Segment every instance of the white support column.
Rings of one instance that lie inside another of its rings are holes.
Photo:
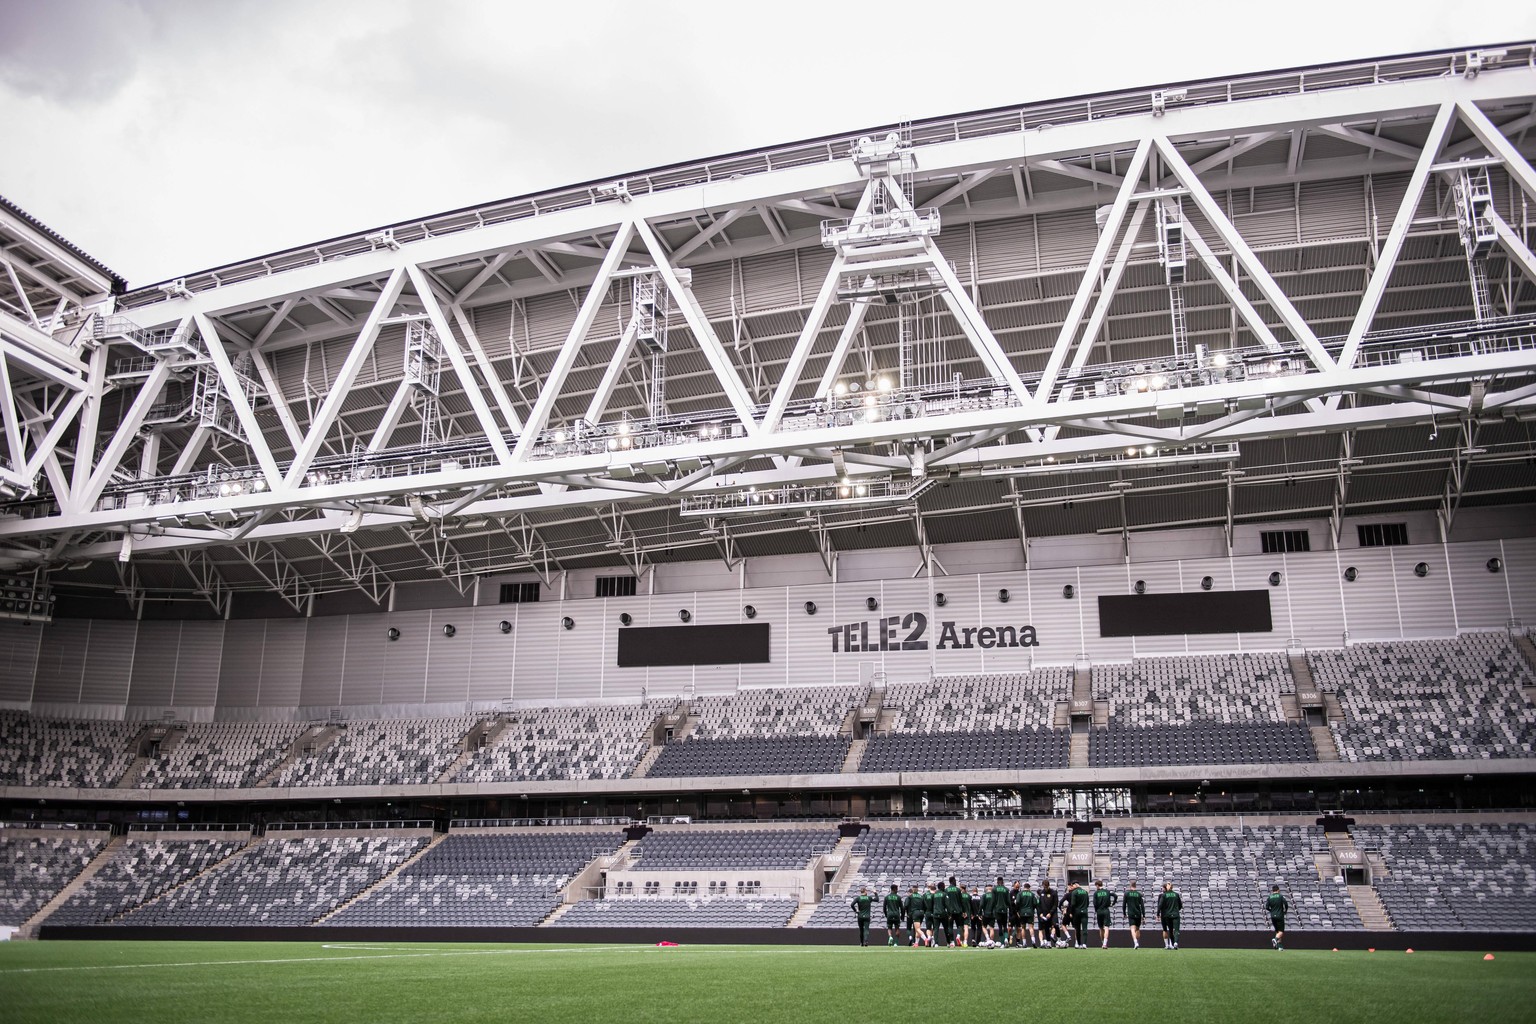
[[[1071,348],[1078,328],[1108,257],[1109,251],[1120,232],[1122,224],[1145,167],[1152,143],[1144,138],[1139,142],[1123,178],[1118,181],[1119,189],[1095,247],[1037,386],[1036,396],[1042,400],[1052,392],[1057,378]]]
[[[844,268],[845,258],[837,252],[808,315],[806,322],[782,371],[763,422],[764,432],[775,432],[799,381],[836,295],[839,278]]]
[[[255,348],[251,348],[249,354],[292,448],[296,451],[303,440],[303,431],[299,426],[281,390],[277,379],[263,353]]]
[[[480,341],[470,318],[457,300],[448,309],[481,371],[510,433],[518,434],[523,431],[523,424],[507,391],[496,370],[493,362]]]
[[[852,341],[862,326],[871,303],[870,299],[861,299],[852,303],[848,316],[826,364],[816,392],[818,398],[830,395],[843,366]]]
[[[1334,361],[1323,348],[1312,329],[1305,321],[1205,186],[1166,137],[1156,137],[1154,143],[1174,177],[1186,188],[1191,199],[1236,257],[1298,342],[1306,351],[1317,369],[1325,371],[1333,369]]]
[[[994,377],[1004,381],[1020,403],[1026,406],[1033,404],[1033,400],[1017,371],[955,275],[952,269],[932,241],[928,239],[926,246],[946,287],[944,299],[984,363],[991,369]]]
[[[1361,343],[1371,325],[1415,215],[1434,163],[1454,124],[1453,107],[1449,104],[1442,104],[1408,183],[1407,189],[1366,286],[1340,356],[1339,366],[1346,368],[1352,366]]]
[[[410,264],[407,271],[454,370],[491,448],[502,465],[510,465],[511,455],[500,429],[468,364],[437,299],[420,267]]]
[[[401,292],[407,276],[403,267],[395,267],[367,318],[359,335],[312,421],[309,431],[297,449],[284,482],[285,488],[292,489],[299,485],[325,439],[373,346],[384,320],[391,312]]]
[[[36,447],[21,473],[29,480],[34,479],[42,467],[46,459],[55,452],[59,439],[72,422],[84,404],[87,396],[84,390],[73,394],[53,418],[48,430],[37,441]]]
[[[1463,101],[1457,104],[1457,111],[1477,138],[1488,150],[1490,154],[1500,159],[1506,172],[1524,191],[1532,200],[1536,202],[1536,171],[1507,138],[1474,103]]]
[[[1248,299],[1209,245],[1194,227],[1186,221],[1183,228],[1185,238],[1195,250],[1207,270],[1237,311],[1240,317],[1266,349],[1272,352],[1279,352],[1283,347],[1267,323]]]
[[[1536,255],[1526,246],[1518,233],[1495,212],[1491,210],[1496,231],[1500,242],[1513,262],[1520,267],[1529,280],[1536,282]]]
[[[83,486],[75,488],[74,503],[76,511],[88,511],[95,503],[132,442],[149,411],[158,397],[170,375],[170,365],[163,360],[158,362],[145,381],[123,420],[114,433],[100,461]]]
[[[8,355],[10,346],[0,337],[0,404],[0,419],[3,419],[5,440],[9,450],[11,467],[19,475],[26,461],[24,444],[20,421],[20,412],[17,405],[11,382]]]
[[[178,453],[169,475],[178,476],[189,472],[204,448],[210,433],[210,428],[199,424]]]
[[[625,328],[606,367],[604,375],[589,402],[584,418],[587,423],[596,424],[605,410],[633,349],[638,332],[638,319],[632,316]]]
[[[210,317],[198,312],[194,317],[219,376],[225,395],[236,415],[245,434],[245,442],[252,452],[267,479],[269,488],[280,486],[282,476],[240,381],[233,368],[220,336]]]
[[[389,447],[390,439],[397,428],[405,410],[409,404],[414,385],[403,379],[398,385],[384,414],[367,446],[368,452],[377,452]]]
[[[654,232],[642,218],[634,221],[634,229],[649,250],[657,269],[679,305],[695,339],[718,379],[727,398],[750,436],[758,434],[760,429],[755,416],[755,406],[722,344],[690,289],[683,287]]]
[[[536,401],[512,454],[513,461],[525,461],[530,450],[547,424],[549,416],[606,295],[614,272],[619,266],[635,233],[635,221],[625,220],[619,224],[617,232],[548,375],[542,384]]]
[[[72,474],[71,490],[78,495],[86,488],[94,468],[95,447],[101,407],[105,393],[105,374],[109,353],[107,345],[100,345],[92,352],[88,374],[87,387],[88,396],[86,405],[82,411],[76,435],[76,448]],[[177,330],[186,329],[187,321],[183,320]],[[159,386],[164,386],[163,377]]]

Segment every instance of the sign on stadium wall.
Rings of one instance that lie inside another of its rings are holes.
[[[833,653],[862,653],[930,650],[931,639],[929,617],[923,612],[913,611],[905,614],[850,622],[827,628]],[[1033,625],[961,625],[952,619],[938,623],[935,650],[1021,648],[1041,646]]]

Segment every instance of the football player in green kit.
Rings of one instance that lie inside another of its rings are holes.
[[[924,897],[925,924],[929,948],[937,947],[939,939],[939,931],[942,926],[945,915],[945,898],[939,883],[931,882]]]
[[[910,888],[909,894],[903,902],[908,931],[909,945],[917,946],[922,944],[924,911],[923,906],[922,891],[920,887],[914,884]]]
[[[1032,944],[1037,948],[1040,944],[1040,932],[1035,920],[1040,906],[1040,900],[1029,884],[1025,883],[1015,900],[1015,905],[1020,921],[1020,941],[1023,948],[1030,948]]]
[[[1075,948],[1086,949],[1086,945],[1083,941],[1086,931],[1088,910],[1091,900],[1088,890],[1079,882],[1073,885],[1068,894],[1068,915],[1071,921]]]
[[[1093,904],[1096,917],[1096,921],[1101,940],[1101,948],[1105,949],[1109,948],[1109,940],[1112,922],[1112,910],[1118,901],[1116,894],[1111,890],[1105,888],[1104,880],[1098,879],[1093,896]]]
[[[945,931],[948,946],[956,947],[956,931],[966,925],[969,915],[969,901],[958,885],[956,877],[952,875],[949,879],[948,887],[942,892],[945,903],[944,912],[946,916]]]
[[[1166,949],[1179,950],[1179,944],[1182,904],[1182,899],[1179,893],[1175,891],[1171,882],[1165,882],[1157,904],[1157,913],[1161,923]]]
[[[1265,902],[1266,908],[1272,922],[1273,929],[1275,933],[1272,939],[1272,947],[1278,950],[1283,950],[1283,942],[1285,927],[1285,918],[1288,907],[1288,902],[1285,896],[1280,893],[1278,884],[1272,884],[1270,893]]]
[[[995,884],[990,891],[990,915],[987,919],[987,941],[991,948],[1001,948],[1006,942],[1009,931],[1009,921],[1012,898],[1003,876],[998,876]]]
[[[1133,949],[1139,949],[1139,941],[1144,913],[1144,896],[1137,887],[1137,883],[1132,879],[1121,901],[1133,942]]]
[[[883,906],[888,936],[887,946],[896,946],[898,942],[898,936],[901,926],[903,907],[898,885],[894,883],[890,886],[890,892],[884,897]]]
[[[861,947],[867,947],[874,898],[868,891],[867,886],[861,885],[859,893],[850,902],[850,906],[856,912]]]

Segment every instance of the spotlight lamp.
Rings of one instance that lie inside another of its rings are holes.
[[[1006,589],[1000,589],[997,594],[997,598],[1000,603],[1008,603],[1010,599],[1010,592]]]
[[[934,599],[937,607],[945,607],[947,604],[947,596],[942,592],[937,592]]]
[[[502,634],[510,634],[512,630],[512,625],[510,621],[506,620],[501,620],[498,625],[498,628]]]
[[[1139,579],[1135,581],[1133,588],[1135,594],[1142,595],[1146,593],[1146,584],[1144,580]]]
[[[755,606],[748,604],[743,609],[743,614],[748,619],[755,619],[757,612]]]
[[[386,634],[388,640],[392,642],[400,640],[401,632],[397,627],[389,627]]]
[[[619,620],[621,626],[630,626],[633,621],[632,617],[628,612],[620,613]]]
[[[685,623],[690,622],[692,617],[690,609],[679,609],[678,616],[679,620]]]
[[[1207,575],[1202,577],[1200,584],[1202,591],[1210,591],[1214,584],[1213,577]]]
[[[455,636],[457,631],[454,624],[449,623],[444,625],[442,628],[442,633],[444,637],[451,638]]]
[[[1415,565],[1413,571],[1415,575],[1420,578],[1428,577],[1429,571],[1429,567],[1426,562],[1421,561]]]
[[[804,610],[807,615],[815,615],[817,612],[817,605],[812,601],[806,601],[804,605]]]
[[[1344,570],[1343,577],[1346,582],[1355,582],[1359,574],[1357,567],[1353,566],[1349,566]]]
[[[1062,597],[1067,600],[1072,600],[1075,596],[1075,588],[1072,584],[1063,585],[1062,593]]]
[[[1487,571],[1491,573],[1497,573],[1501,572],[1503,565],[1502,560],[1496,556],[1488,560],[1486,564]]]
[[[868,611],[876,611],[879,607],[879,600],[872,596],[867,598],[865,604]]]
[[[561,618],[561,625],[563,629],[568,631],[574,629],[575,622],[573,618],[569,616],[566,616]]]
[[[1277,587],[1282,583],[1282,573],[1278,571],[1272,571],[1268,577],[1268,582],[1270,586]]]

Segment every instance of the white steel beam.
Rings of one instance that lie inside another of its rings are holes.
[[[463,393],[469,402],[480,424],[481,429],[497,459],[505,466],[511,462],[511,454],[473,373],[457,341],[437,299],[420,268],[410,264],[407,271],[434,328],[438,334],[441,345],[459,379]]]
[[[583,419],[588,423],[594,425],[598,423],[622,375],[633,349],[638,332],[639,319],[633,315],[626,326],[609,360],[602,379],[592,395]]]
[[[279,487],[283,477],[239,380],[234,370],[221,338],[210,317],[205,314],[195,314],[194,318],[205,342],[205,347],[212,359],[227,398],[245,434],[245,442],[252,452],[270,487]]]
[[[1048,359],[1036,390],[1036,396],[1041,402],[1048,398],[1074,341],[1080,323],[1107,259],[1110,249],[1118,237],[1133,194],[1145,169],[1152,145],[1151,140],[1141,139],[1121,179],[1116,180],[1119,190],[1100,234]]]
[[[1457,112],[1490,154],[1500,159],[1506,172],[1524,191],[1531,200],[1536,201],[1536,171],[1505,136],[1472,101],[1462,100],[1456,103]]]
[[[400,295],[407,276],[404,266],[397,266],[384,286],[336,377],[330,384],[320,408],[316,413],[302,442],[296,450],[283,486],[290,490],[297,488],[326,438],[372,349],[384,320],[388,317]]]
[[[1418,157],[1420,150],[1416,147],[1378,136],[1339,124],[1325,124],[1315,126],[1314,130],[1354,143],[1373,150],[1412,160]]]
[[[749,437],[757,434],[760,428],[755,416],[755,406],[723,345],[701,309],[691,289],[682,285],[652,228],[642,219],[636,219],[633,227],[652,255],[658,272],[668,286],[700,348],[716,375],[727,399],[743,424]]]
[[[1532,282],[1536,282],[1536,255],[1526,246],[1518,233],[1495,211],[1491,211],[1499,240],[1512,260]]]
[[[296,451],[302,442],[304,433],[298,424],[264,353],[254,346],[249,352],[250,357],[287,438],[291,449]]]
[[[522,421],[496,369],[493,361],[481,343],[472,321],[460,302],[455,301],[449,309],[491,392],[508,430],[513,433],[521,433],[523,429]]]
[[[688,256],[722,232],[738,219],[746,211],[741,208],[732,208],[721,213],[711,223],[681,245],[670,256],[674,263],[681,264]]]
[[[1432,167],[1454,124],[1453,107],[1448,102],[1439,107],[1424,148],[1420,152],[1406,191],[1387,236],[1380,249],[1375,267],[1365,287],[1358,310],[1351,324],[1339,361],[1339,366],[1348,367],[1352,365],[1364,336],[1370,328],[1415,215]]]
[[[782,369],[762,424],[764,432],[776,431],[818,339],[830,308],[835,299],[840,277],[844,269],[845,259],[841,253],[836,253],[814,301],[807,315],[807,319],[785,365]]]
[[[1183,228],[1184,236],[1194,249],[1209,273],[1232,304],[1239,316],[1265,348],[1273,352],[1279,352],[1283,347],[1265,320],[1244,294],[1236,281],[1227,271],[1221,260],[1191,223],[1185,221]]]
[[[621,224],[603,260],[551,369],[544,381],[517,443],[512,452],[513,461],[525,461],[530,450],[547,426],[549,417],[607,293],[614,273],[618,268],[635,233],[635,222],[626,219]]]
[[[402,418],[405,410],[409,405],[415,388],[409,381],[401,380],[397,385],[393,395],[367,446],[368,452],[378,452],[390,447],[392,437]]]
[[[144,382],[137,396],[114,433],[98,465],[84,482],[74,487],[74,504],[77,511],[85,512],[94,504],[134,440],[148,412],[158,397],[170,375],[170,365],[162,359],[156,365]]]

